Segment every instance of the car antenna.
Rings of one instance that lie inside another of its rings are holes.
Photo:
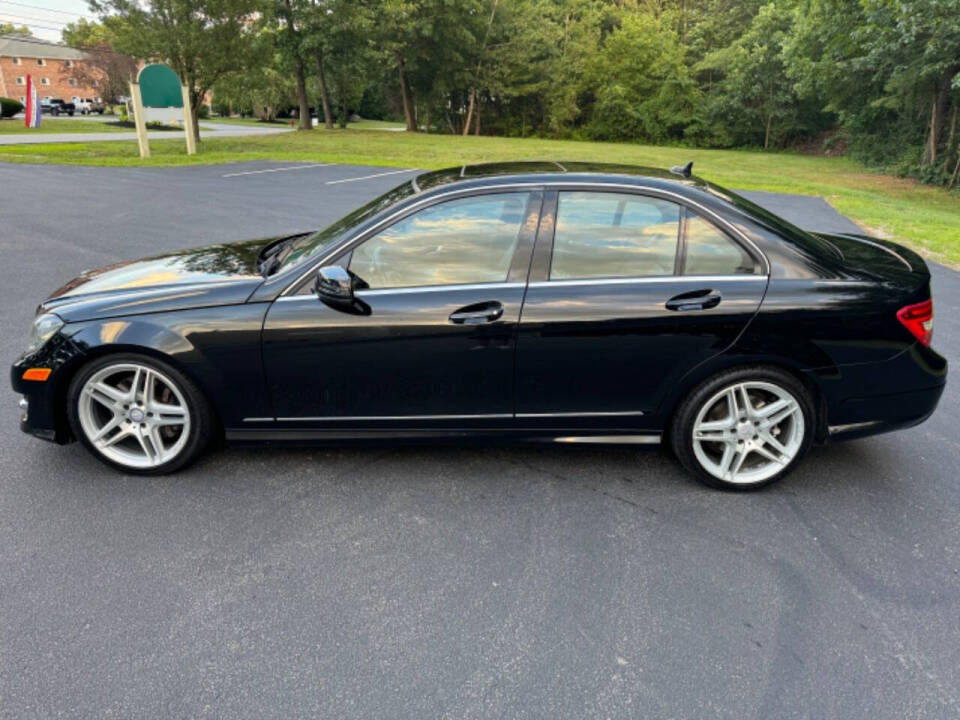
[[[682,166],[673,166],[670,171],[671,173],[683,176],[685,178],[690,178],[692,174],[693,161],[689,161],[686,165]]]

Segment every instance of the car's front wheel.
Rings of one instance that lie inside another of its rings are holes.
[[[795,467],[810,447],[814,432],[814,408],[808,390],[792,375],[776,368],[744,368],[723,372],[707,380],[692,391],[676,410],[671,428],[671,441],[674,452],[683,465],[703,482],[714,487],[743,490],[759,488],[780,479]]]
[[[150,475],[168,473],[181,468],[196,458],[208,444],[213,432],[214,420],[209,405],[197,387],[179,371],[165,363],[141,355],[126,354],[107,356],[93,361],[80,370],[68,388],[68,415],[73,433],[96,456],[107,464],[129,473]]]

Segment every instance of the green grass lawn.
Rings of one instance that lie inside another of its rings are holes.
[[[130,131],[126,129],[110,126],[105,122],[90,119],[62,117],[42,117],[40,128],[26,128],[24,118],[0,118],[0,135],[27,133],[36,134],[59,133],[84,133]],[[109,118],[113,121],[117,118]]]
[[[931,257],[960,267],[960,195],[873,172],[848,159],[815,157],[791,153],[692,149],[641,145],[510,138],[452,136],[358,130],[314,131],[203,140],[199,154],[187,157],[182,140],[151,141],[152,158],[141,162],[134,142],[111,142],[0,146],[0,161],[115,166],[162,166],[264,160],[299,162],[311,161],[428,169],[499,160],[581,160],[667,167],[694,159],[696,174],[726,187],[823,196],[840,212],[858,222],[868,233],[901,241]]]

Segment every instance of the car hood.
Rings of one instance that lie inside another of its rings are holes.
[[[115,315],[154,312],[244,302],[263,279],[258,270],[257,259],[264,247],[290,236],[282,236],[234,243],[214,245],[190,249],[138,260],[128,261],[84,272],[54,292],[40,307],[41,311],[55,312],[68,322]]]

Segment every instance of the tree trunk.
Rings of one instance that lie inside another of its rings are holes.
[[[474,86],[471,91],[467,114],[462,133],[464,136],[468,135],[474,110],[477,93],[477,85],[480,80],[481,61],[478,61]],[[482,45],[480,50],[485,51],[497,8],[499,0],[493,0],[491,14],[485,32]],[[477,134],[479,134],[479,117],[478,120],[478,127]]]
[[[345,98],[346,98],[348,94],[345,90],[342,83],[338,83],[337,86],[338,92],[338,96],[343,99],[340,104],[339,120],[338,124],[341,129],[347,129],[349,108]]]
[[[299,112],[299,119],[298,130],[312,130],[312,124],[306,87],[306,76],[304,64],[302,58],[298,55],[296,59],[295,71]]]
[[[769,146],[771,131],[772,121],[773,117],[772,113],[767,116],[767,118],[765,131],[764,150],[768,150]]]
[[[191,115],[193,130],[193,134],[195,141],[199,143],[201,139],[199,129],[199,108],[205,94],[205,91],[189,90],[191,106]]]
[[[927,140],[921,164],[926,165],[932,165],[936,163],[941,134],[944,125],[946,105],[949,100],[950,86],[950,77],[945,75],[945,78],[938,82],[932,93],[931,109]]]
[[[322,50],[317,49],[316,53],[321,97],[321,102],[324,119],[325,128],[329,130],[333,129],[334,125],[329,103],[329,95],[328,91]]]
[[[480,121],[481,117],[480,112],[480,104],[478,100],[475,113],[476,118],[475,127],[475,135],[478,136],[480,135]]]
[[[954,187],[960,179],[960,157],[959,155],[951,177],[947,187],[950,189]]]
[[[406,77],[404,60],[401,56],[398,60],[398,66],[399,80],[407,131],[413,132],[417,132],[417,126],[412,96]]]
[[[469,133],[473,115],[476,95],[476,90],[474,87],[471,91],[468,105],[468,109],[462,132],[462,136],[467,136]]]

